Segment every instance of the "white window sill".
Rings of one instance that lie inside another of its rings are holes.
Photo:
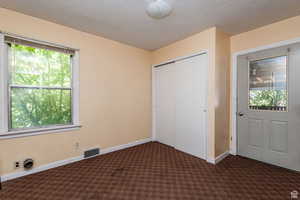
[[[27,130],[9,131],[1,131],[0,134],[0,139],[8,139],[15,138],[32,136],[45,134],[54,133],[59,133],[69,131],[79,130],[81,127],[81,125],[67,125],[65,126],[60,126],[45,128],[33,129]]]

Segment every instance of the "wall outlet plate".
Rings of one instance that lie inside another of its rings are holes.
[[[15,168],[20,168],[20,161],[16,161],[14,164]]]

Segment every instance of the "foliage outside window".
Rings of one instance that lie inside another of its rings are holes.
[[[11,130],[28,128],[47,127],[55,125],[63,125],[72,124],[72,56],[69,54],[42,48],[37,48],[30,46],[21,45],[13,43],[9,45],[9,72],[10,76],[9,85],[9,129]]]
[[[251,61],[249,65],[249,108],[256,110],[265,110],[286,111],[288,102],[287,89],[287,56],[278,56],[280,57],[269,58],[255,61]]]

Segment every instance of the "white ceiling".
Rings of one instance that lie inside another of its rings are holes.
[[[218,26],[224,31],[233,34],[237,34],[293,16],[300,15],[300,0],[167,0],[173,4],[174,9],[173,13],[168,17],[162,20],[155,20],[148,17],[144,10],[148,0],[0,0],[0,7],[6,8],[44,19],[80,30],[115,40],[149,50],[154,50],[171,43],[213,26]]]

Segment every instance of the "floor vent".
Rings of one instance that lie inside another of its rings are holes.
[[[99,155],[100,149],[99,148],[95,148],[95,149],[88,150],[84,152],[84,158],[89,158],[94,156]]]

